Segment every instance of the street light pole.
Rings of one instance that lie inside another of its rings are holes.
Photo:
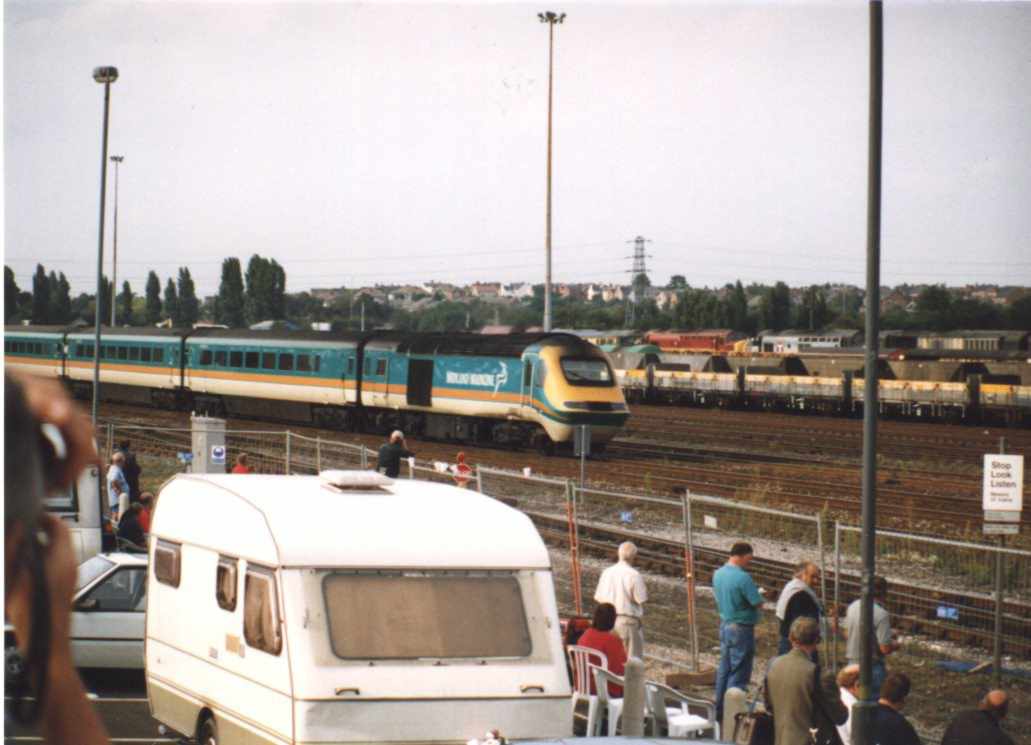
[[[95,309],[95,340],[93,352],[94,365],[91,416],[94,430],[96,430],[98,410],[101,327],[101,299],[104,293],[103,280],[103,249],[106,187],[110,85],[118,79],[118,72],[116,67],[98,67],[93,70],[93,77],[96,82],[104,85],[104,105],[102,139],[101,177],[100,192],[99,225],[97,267],[97,287]]]
[[[550,11],[537,14],[540,22],[549,24],[548,93],[547,144],[546,201],[546,269],[544,299],[544,314],[543,325],[544,331],[549,332],[552,328],[552,170],[552,112],[553,90],[553,49],[554,27],[564,21],[565,13],[557,14]]]
[[[115,190],[114,213],[113,238],[113,268],[111,298],[111,326],[116,327],[116,308],[117,286],[117,252],[118,230],[118,203],[119,165],[124,160],[124,156],[116,155],[111,155],[110,160],[115,163]]]

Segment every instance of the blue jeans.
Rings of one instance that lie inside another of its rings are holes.
[[[720,621],[720,660],[716,680],[716,698],[717,722],[722,718],[723,698],[728,688],[735,687],[748,691],[755,651],[754,626]]]

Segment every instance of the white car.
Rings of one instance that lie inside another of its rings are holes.
[[[146,554],[109,553],[95,555],[79,566],[75,592],[71,628],[71,645],[74,664],[81,668],[111,668],[142,669],[144,665],[144,638],[148,558]],[[21,661],[14,643],[13,630],[8,624],[5,628],[5,677],[9,679],[20,672]]]

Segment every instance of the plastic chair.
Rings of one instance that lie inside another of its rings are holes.
[[[590,667],[595,684],[599,706],[599,710],[604,706],[607,714],[607,736],[612,737],[616,734],[617,723],[621,716],[624,702],[622,697],[617,698],[609,695],[608,683],[616,684],[622,687],[625,679],[593,664]],[[595,730],[588,730],[587,737],[601,736],[601,718],[596,716],[596,725]]]
[[[587,732],[591,734],[597,727],[597,718],[599,706],[598,696],[591,693],[591,686],[592,676],[590,670],[592,664],[607,670],[608,661],[605,654],[595,649],[576,645],[571,645],[566,648],[573,674],[572,713],[575,717],[577,704],[581,701],[588,701],[588,711]]]
[[[647,707],[653,722],[653,734],[662,736],[663,730],[669,738],[690,738],[711,729],[718,740],[720,732],[715,716],[715,705],[708,701],[688,696],[667,686],[649,681],[645,682]],[[705,717],[693,714],[688,710],[691,706],[705,710]],[[667,701],[675,701],[677,706],[667,706]]]

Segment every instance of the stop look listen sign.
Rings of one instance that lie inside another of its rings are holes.
[[[1024,478],[1023,471],[1023,455],[1008,455],[986,454],[984,458],[983,483],[983,507],[985,511],[1019,513],[1022,509],[1023,485]]]

